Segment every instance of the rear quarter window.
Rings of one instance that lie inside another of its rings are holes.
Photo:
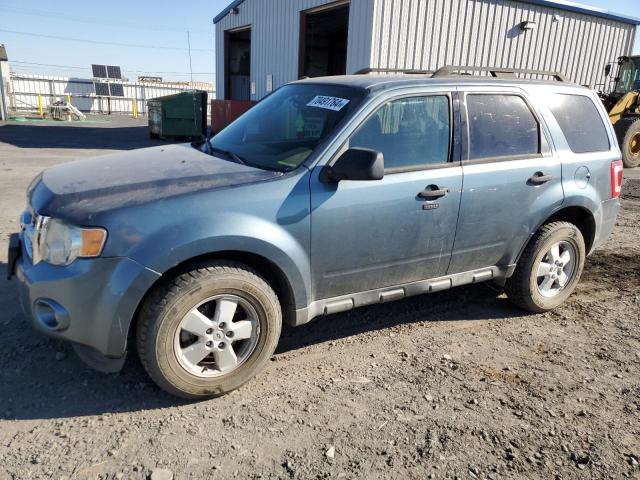
[[[611,147],[606,127],[598,110],[591,98],[583,95],[559,94],[552,94],[549,106],[551,111],[561,128],[571,150],[575,153],[588,153],[609,151]]]

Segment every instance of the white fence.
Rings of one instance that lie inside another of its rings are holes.
[[[105,97],[96,95],[93,80],[89,79],[58,77],[11,73],[6,92],[8,99],[9,112],[33,112],[38,111],[38,97],[41,97],[44,110],[47,111],[49,105],[57,101],[66,102],[66,97],[70,96],[71,104],[85,113],[110,113],[133,114],[134,101],[137,105],[138,114],[145,114],[147,109],[146,102],[151,99],[190,90],[189,85],[180,85],[169,83],[140,83],[110,80],[109,83],[118,83],[122,85],[124,96],[120,97]],[[207,90],[210,99],[216,98],[213,88]]]

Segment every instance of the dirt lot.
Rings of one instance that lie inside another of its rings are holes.
[[[582,282],[568,303],[553,313],[531,316],[512,307],[504,297],[481,285],[327,317],[297,329],[287,328],[271,364],[256,380],[225,398],[191,404],[169,397],[151,384],[133,355],[120,375],[102,375],[85,368],[67,345],[41,337],[30,329],[18,309],[14,285],[6,280],[6,234],[16,230],[27,184],[40,169],[72,158],[147,145],[145,128],[123,120],[125,126],[89,125],[83,129],[64,126],[0,124],[0,464],[0,478],[66,478],[285,478],[640,478],[640,180],[626,180],[622,210],[613,239],[588,260]]]

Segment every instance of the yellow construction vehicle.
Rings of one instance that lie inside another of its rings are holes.
[[[600,95],[615,129],[622,154],[622,159],[625,167],[631,168],[640,166],[640,56],[626,56],[618,58],[618,73],[610,83],[612,87],[608,93],[601,92]],[[605,75],[609,78],[614,64],[608,64],[605,68]]]

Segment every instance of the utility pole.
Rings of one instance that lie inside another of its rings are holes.
[[[9,85],[5,85],[5,79],[7,83],[10,81],[10,76],[8,62],[8,58],[6,53],[6,49],[4,45],[0,43],[0,120],[4,121],[8,119],[8,115],[7,100],[8,96],[6,91],[8,86]]]
[[[190,33],[188,30],[187,32],[188,49],[189,61],[190,75],[191,87],[193,90],[193,78],[192,61],[191,52],[190,37]]]

